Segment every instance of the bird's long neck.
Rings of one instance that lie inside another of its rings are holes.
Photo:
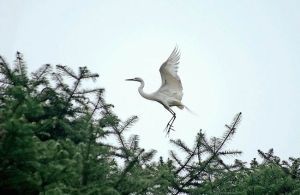
[[[138,89],[139,92],[141,96],[147,99],[152,100],[151,95],[144,92],[143,90],[145,83],[144,85],[144,81],[139,82],[141,83]]]

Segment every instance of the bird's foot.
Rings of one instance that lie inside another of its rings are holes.
[[[172,124],[167,124],[167,125],[164,131],[166,131],[166,135],[170,135],[169,134],[171,130],[174,131],[175,131]]]
[[[164,131],[168,132],[170,129],[171,128],[173,127],[168,123],[164,130]]]

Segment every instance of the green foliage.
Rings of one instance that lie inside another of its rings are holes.
[[[237,150],[224,150],[224,146],[232,138],[241,119],[241,113],[237,114],[230,125],[225,125],[226,131],[222,137],[207,139],[205,135],[201,130],[197,135],[193,147],[189,146],[179,139],[169,141],[181,152],[179,156],[175,150],[170,151],[170,157],[165,161],[162,157],[156,162],[153,158],[156,153],[155,149],[147,151],[139,146],[139,135],[126,135],[138,118],[133,116],[122,122],[112,111],[113,105],[106,103],[103,97],[104,89],[100,88],[87,89],[82,87],[86,80],[96,80],[99,75],[90,72],[86,67],[80,67],[77,73],[65,66],[59,65],[55,68],[47,64],[29,76],[22,54],[18,52],[13,68],[0,55],[0,177],[0,194],[110,194],[114,195],[123,194],[300,194],[300,158],[291,158],[287,161],[281,161],[279,157],[275,156],[272,149],[266,153],[258,151],[263,160],[260,164],[255,158],[248,168],[245,162],[237,160],[232,164],[224,163],[223,157],[233,157],[242,153]]]

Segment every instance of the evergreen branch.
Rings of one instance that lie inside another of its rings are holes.
[[[81,105],[81,106],[76,107],[72,109],[72,110],[78,114],[82,114],[86,115],[90,113],[88,112],[86,107],[83,108],[81,107],[85,105]]]
[[[272,148],[266,153],[262,152],[264,151],[258,150],[258,152],[261,158],[263,158],[264,162],[267,163],[273,161],[274,161],[275,157],[274,159],[273,152],[273,148]]]
[[[208,153],[214,154],[215,150],[216,149],[212,146],[210,146],[210,145],[205,137],[203,136],[201,145],[205,148],[205,151],[210,152]]]
[[[189,155],[193,152],[179,139],[175,140],[171,139],[170,142],[181,149],[185,152],[189,154]]]
[[[122,147],[121,149],[124,153],[125,155],[126,153],[126,160],[129,160],[129,156],[128,151],[129,151],[126,144],[125,139],[121,133],[114,124],[112,127],[114,131],[114,133],[116,136],[119,142]]]
[[[101,142],[97,142],[97,145],[104,147],[111,148],[115,150],[119,150],[120,148],[112,145],[110,144],[103,143]]]
[[[131,170],[138,161],[138,160],[140,156],[144,151],[144,149],[142,149],[136,157],[131,161],[130,161],[121,174],[118,180],[115,184],[115,186],[114,184],[115,188],[118,188],[119,185],[125,177],[127,173]]]
[[[83,96],[84,97],[79,96],[75,96],[74,99],[75,102],[79,104],[78,106],[73,109],[70,110],[72,110],[76,112],[77,112],[78,109],[78,112],[83,113],[89,113],[90,109],[87,103],[88,98]]]
[[[245,167],[246,163],[247,162],[243,162],[240,160],[236,159],[233,166],[231,167],[236,168],[237,167],[241,169],[242,168],[243,170],[246,166]]]
[[[227,139],[225,140],[230,140],[233,134],[234,134],[237,127],[241,120],[241,116],[242,114],[241,112],[237,114],[234,118],[233,122],[229,125],[225,125],[225,128],[226,126],[228,130],[225,132],[222,138],[223,142],[222,140],[221,143],[220,147],[223,147],[224,143],[225,144],[224,140]]]
[[[128,156],[123,153],[119,153],[114,151],[112,151],[110,152],[112,156],[114,156],[118,157],[122,159],[126,159],[127,157]]]
[[[104,132],[103,130],[102,136],[105,137],[109,135],[113,135],[114,133],[114,132],[109,130],[105,130]]]
[[[1,72],[4,76],[5,80],[7,80],[7,83],[11,84],[15,84],[15,77],[11,69],[7,63],[6,63],[5,59],[1,56],[0,57],[1,62],[0,64],[0,68]]]
[[[204,151],[201,150],[201,146],[204,138],[204,134],[202,133],[202,129],[199,130],[201,131],[197,134],[196,138],[197,156],[199,165],[201,162],[201,155]]]
[[[16,57],[16,66],[19,74],[22,78],[23,79],[27,79],[27,72],[26,68],[27,69],[25,64],[23,60],[23,55],[19,52],[17,50]]]
[[[238,155],[242,153],[241,151],[221,151],[223,152],[219,152],[218,155],[225,155],[223,156],[227,155],[225,156],[229,155],[234,155],[232,156],[237,155]]]
[[[136,151],[139,147],[138,148],[139,136],[137,135],[132,135],[129,139],[129,141],[128,141],[130,145],[131,146],[129,146],[131,150]]]
[[[152,158],[153,160],[154,155],[158,152],[155,150],[150,150],[149,152],[145,152],[141,157],[141,159],[143,162],[144,163],[145,163],[151,160]]]
[[[91,118],[93,116],[97,109],[99,109],[99,107],[98,107],[101,103],[103,101],[102,98],[102,90],[99,94],[98,92],[98,98],[96,104],[95,103],[94,108],[91,114]]]
[[[190,184],[196,177],[202,173],[209,164],[216,156],[219,152],[223,146],[224,144],[227,140],[235,131],[236,127],[238,124],[240,120],[241,116],[242,113],[240,112],[241,113],[237,114],[231,126],[231,130],[229,131],[217,149],[211,156],[204,164],[201,168],[197,173],[196,175],[190,177],[188,181],[183,184],[182,185],[177,191],[175,194],[177,195],[177,194],[181,192],[182,189],[184,189],[184,187]]]
[[[94,80],[100,75],[96,74],[90,74],[90,73],[86,67],[79,67],[79,76],[76,76],[74,72],[72,70],[65,66],[59,65],[57,65],[57,68],[62,71],[69,76],[75,79],[74,85],[72,90],[68,93],[69,95],[67,102],[70,102],[76,93],[77,94],[84,94],[96,92],[100,91],[100,92],[104,90],[102,89],[95,89],[78,91],[78,88],[81,83],[82,79],[92,78]]]
[[[264,155],[266,154],[260,150],[258,150],[258,154],[261,155],[259,156],[265,160],[269,160],[268,161],[270,160],[268,156]]]
[[[124,122],[123,123],[121,127],[120,125],[120,133],[124,133],[122,132],[130,128],[133,124],[137,122],[138,118],[137,116],[133,116],[131,117]]]
[[[211,153],[214,153],[218,147],[222,142],[221,139],[214,137],[213,138],[212,136],[211,141],[210,147],[211,147],[213,152]]]
[[[74,93],[76,94],[85,94],[99,92],[101,93],[105,90],[102,88],[95,88],[97,89],[93,89],[78,91]]]
[[[75,101],[85,100],[89,100],[89,98],[83,95],[79,94],[75,94],[74,93],[73,98]]]
[[[40,68],[35,72],[31,73],[33,79],[31,79],[32,88],[36,88],[34,87],[41,85],[39,84],[43,84],[47,86],[47,87],[49,86],[49,82],[47,78],[46,77],[47,75],[46,74],[50,73],[51,68],[52,68],[50,64],[47,64],[45,65]]]
[[[94,73],[90,73],[90,71],[86,68],[88,67],[79,67],[80,75],[82,78],[91,78],[94,82],[95,80],[95,79],[99,77],[99,74],[96,73],[92,74]]]
[[[177,169],[175,173],[177,174],[183,170],[184,168],[185,170],[185,168],[192,159],[196,153],[196,151],[198,147],[198,145],[194,147],[194,150],[189,153],[189,155],[184,163],[181,167]]]
[[[34,79],[39,81],[42,77],[44,77],[45,74],[48,73],[51,68],[51,65],[50,64],[46,64],[40,68],[35,72],[31,73],[31,75],[32,75]]]
[[[69,98],[67,99],[67,103],[69,103],[73,97],[77,89],[78,88],[81,81],[81,78],[78,78],[75,82],[73,89],[72,90],[70,94],[69,92]]]
[[[103,90],[100,90],[95,92],[99,92],[97,94],[97,101],[95,103],[89,100],[91,99],[87,98],[86,97],[87,102],[84,102],[86,105],[88,107],[87,105],[90,104],[93,106],[93,111],[92,109],[91,118],[95,113],[95,112],[101,108],[102,108],[106,105],[102,105],[103,100],[102,96]]]
[[[82,79],[84,78],[83,71],[81,71],[82,69],[80,68],[80,71],[79,76],[76,76],[74,72],[72,70],[65,66],[60,65],[56,65],[56,67],[64,73],[71,77],[75,79],[74,85],[72,90],[68,93],[69,96],[67,100],[67,103],[69,103],[72,99],[78,88],[80,84]]]
[[[179,159],[175,153],[175,151],[174,153],[171,149],[170,153],[171,157],[175,160],[180,167],[183,167],[183,165],[181,161]]]
[[[79,79],[73,71],[74,70],[72,70],[66,66],[60,65],[56,65],[57,68],[67,75],[75,79],[76,80],[78,80]]]
[[[55,91],[60,88],[62,88],[63,91],[67,93],[70,93],[70,91],[69,87],[65,84],[64,85],[63,79],[61,75],[62,74],[56,73],[53,72],[52,75],[53,79],[58,83],[56,88],[53,90]]]
[[[216,159],[218,162],[219,163],[228,171],[230,171],[230,170],[229,166],[224,163],[222,159],[220,159],[217,155]]]
[[[272,162],[277,164],[278,165],[282,167],[280,164],[280,158],[276,156],[273,155],[274,151],[272,147],[267,153],[265,153],[260,150],[258,150],[259,155],[264,159],[264,164]]]
[[[201,162],[201,155],[203,151],[201,151],[200,146],[200,144],[197,148],[197,152],[198,164],[202,163]]]

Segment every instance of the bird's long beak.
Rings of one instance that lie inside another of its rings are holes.
[[[133,79],[127,79],[124,81],[136,81]]]

